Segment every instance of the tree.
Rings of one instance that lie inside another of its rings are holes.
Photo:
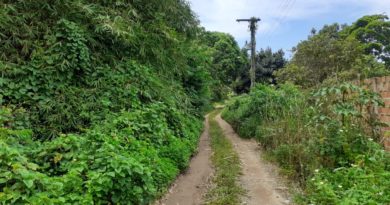
[[[235,80],[232,84],[232,87],[235,93],[240,94],[244,93],[249,92],[251,83],[249,73],[248,71],[250,70],[250,57],[247,49],[244,48],[240,50],[240,54],[239,58],[241,59],[243,63],[239,66],[241,67],[237,67],[237,75]]]
[[[256,63],[257,70],[256,71],[256,82],[260,82],[271,83],[275,84],[276,82],[275,75],[274,77],[274,72],[282,68],[286,65],[287,61],[284,57],[284,53],[282,49],[281,49],[274,53],[273,52],[271,48],[266,48],[265,50],[261,49],[259,53],[257,54]]]
[[[378,59],[385,62],[387,68],[390,69],[390,22],[388,16],[381,14],[377,15],[372,15],[364,16],[358,20],[350,26],[346,27],[341,33],[345,38],[352,38],[356,39],[362,43],[365,54],[369,54],[373,55]]]
[[[233,36],[229,34],[218,32],[204,32],[202,35],[203,42],[208,46],[210,55],[212,56],[212,65],[209,69],[211,75],[213,79],[212,87],[214,95],[214,100],[218,101],[226,97],[227,93],[231,87],[231,86],[241,74],[241,69],[247,60],[247,59],[240,50],[238,45]]]
[[[288,65],[283,69],[277,72],[278,79],[282,81],[290,81],[304,87],[310,87],[318,85],[325,82],[330,83],[338,83],[347,80],[356,79],[358,76],[363,77],[371,77],[385,74],[384,67],[384,58],[377,60],[373,57],[387,56],[383,51],[381,54],[371,52],[367,52],[367,48],[372,48],[370,43],[366,43],[352,34],[355,26],[350,26],[335,24],[330,25],[325,25],[322,29],[317,32],[312,31],[307,40],[300,42],[294,50],[294,56]],[[381,46],[384,51],[386,46]],[[370,39],[375,42],[377,40]]]

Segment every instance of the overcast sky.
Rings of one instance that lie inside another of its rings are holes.
[[[258,49],[268,47],[275,49],[283,48],[290,56],[288,51],[300,41],[306,39],[312,28],[320,29],[324,24],[330,24],[336,22],[349,24],[361,17],[370,14],[380,14],[384,13],[390,16],[390,0],[190,0],[192,8],[196,13],[201,21],[202,26],[211,31],[217,31],[226,32],[232,34],[241,46],[250,39],[250,34],[248,30],[248,24],[244,22],[238,23],[234,20],[237,18],[259,17],[263,20],[259,23],[259,29],[257,35],[257,41]]]

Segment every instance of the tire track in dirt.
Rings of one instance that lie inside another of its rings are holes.
[[[286,191],[281,191],[281,189],[285,189],[281,182],[280,178],[278,178],[276,168],[272,165],[263,161],[260,156],[261,152],[260,148],[255,140],[246,140],[239,137],[228,123],[222,119],[220,113],[215,118],[225,135],[232,143],[241,160],[242,171],[241,182],[242,187],[247,191],[247,195],[243,200],[243,204],[252,205],[281,205],[290,204]]]
[[[207,191],[210,177],[212,176],[213,171],[212,164],[210,158],[212,152],[210,146],[209,127],[208,116],[206,116],[204,123],[204,130],[200,138],[198,149],[198,153],[191,159],[189,167],[186,172],[182,174],[178,177],[166,196],[154,204],[157,205],[197,205],[202,204],[202,200],[203,196]]]

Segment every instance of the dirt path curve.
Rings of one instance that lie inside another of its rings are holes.
[[[241,177],[241,183],[243,188],[248,192],[246,197],[243,199],[243,203],[249,205],[284,205],[290,203],[286,196],[286,193],[280,190],[286,189],[281,184],[279,179],[276,175],[276,168],[270,164],[263,161],[260,156],[261,152],[256,141],[242,139],[237,135],[229,124],[221,118],[220,114],[215,118],[225,135],[232,143],[236,151],[239,155],[242,165],[242,170],[243,174]]]
[[[204,124],[204,130],[200,138],[197,155],[192,158],[190,165],[187,171],[183,174],[179,176],[165,197],[159,201],[154,204],[156,205],[198,205],[202,203],[202,196],[206,193],[209,179],[212,175],[213,171],[212,164],[210,160],[211,153],[209,133],[209,129],[208,116],[206,116]]]

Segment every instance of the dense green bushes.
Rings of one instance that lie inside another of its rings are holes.
[[[291,85],[282,85],[277,89],[273,87],[262,85],[256,86],[248,95],[239,97],[231,102],[224,111],[223,117],[230,122],[242,137],[255,137],[264,147],[270,158],[279,164],[285,174],[299,181],[304,189],[304,197],[297,197],[297,202],[303,204],[388,204],[390,200],[389,195],[390,157],[379,143],[377,130],[378,122],[368,114],[362,114],[372,107],[382,104],[380,97],[376,94],[349,84],[344,84],[337,86],[323,88],[315,92],[308,94]]]
[[[25,117],[34,129],[34,135],[38,138],[52,138],[62,133],[79,132],[88,127],[94,122],[104,119],[107,113],[133,108],[140,104],[157,100],[188,111],[192,114],[197,114],[207,106],[210,95],[207,81],[209,77],[207,60],[209,56],[204,52],[205,48],[195,36],[198,32],[198,24],[187,3],[183,1],[155,2],[137,1],[133,3],[98,1],[43,1],[35,2],[27,1],[7,2],[1,8],[0,34],[1,48],[0,62],[2,78],[0,82],[0,98],[3,105],[11,105],[28,110]],[[178,13],[175,20],[161,16],[165,12]]]
[[[155,103],[135,111],[123,111],[119,113],[110,115],[106,120],[81,135],[73,134],[62,135],[50,141],[41,142],[32,140],[31,130],[12,130],[2,127],[0,135],[0,156],[1,160],[0,175],[0,201],[4,204],[120,204],[148,204],[163,192],[180,171],[186,167],[190,156],[196,147],[200,126],[196,119],[189,118],[176,110],[167,108],[164,104]],[[169,122],[167,116],[173,117],[181,122],[179,124]]]
[[[151,0],[124,1],[120,0],[73,0],[11,1],[5,0],[0,3],[0,198],[0,204],[148,204],[163,193],[180,171],[186,168],[189,158],[195,150],[201,126],[200,122],[204,111],[208,108],[211,97],[210,85],[211,57],[207,43],[201,37],[203,32],[187,1],[181,0],[169,0],[165,1]]]

